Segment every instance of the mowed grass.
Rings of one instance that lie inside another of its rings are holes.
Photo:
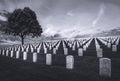
[[[53,57],[53,65],[49,66],[45,65],[45,61],[42,62],[44,63],[32,63],[32,62],[28,60],[28,61],[17,60],[13,58],[2,56],[0,56],[0,81],[120,81],[120,59],[118,58],[112,58],[112,78],[107,78],[99,77],[99,59],[95,57],[82,57],[74,56],[75,60],[75,68],[73,70],[69,70],[65,68],[65,56],[63,59],[63,56],[59,56],[59,60],[57,55],[56,55],[54,56]]]

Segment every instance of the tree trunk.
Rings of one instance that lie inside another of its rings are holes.
[[[21,43],[23,46],[24,42],[24,38],[25,37],[21,36]]]

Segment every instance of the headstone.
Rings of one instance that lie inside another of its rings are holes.
[[[27,47],[26,50],[27,53],[29,51],[29,47]]]
[[[56,46],[56,50],[58,50],[58,46]]]
[[[97,56],[98,57],[103,57],[103,49],[101,48],[97,49],[96,48]]]
[[[11,51],[10,56],[11,57],[13,57],[13,52],[15,51]]]
[[[52,65],[52,55],[50,54],[46,54],[46,65]]]
[[[40,48],[37,48],[37,53],[40,53]]]
[[[104,43],[107,47],[107,42],[105,42]]]
[[[3,50],[2,53],[2,55],[5,55],[5,50]]]
[[[15,46],[15,51],[17,51],[17,48]]]
[[[72,55],[68,55],[67,57],[66,55],[66,68],[69,69],[73,69],[74,67],[74,57]]]
[[[87,48],[84,44],[83,49],[85,52],[87,49]]]
[[[96,50],[100,49],[100,45],[96,45]]]
[[[89,41],[86,45],[86,47],[87,49],[89,45]]]
[[[47,48],[45,46],[44,50],[44,54],[47,54]]]
[[[8,56],[9,52],[10,51],[6,50],[6,56]]]
[[[0,50],[0,54],[2,54],[1,48]]]
[[[70,44],[70,47],[72,47],[72,44]]]
[[[19,47],[17,51],[20,51],[20,47]]]
[[[79,43],[77,41],[77,48],[79,48]]]
[[[21,47],[23,53],[24,49],[22,46],[22,49]]]
[[[56,54],[56,48],[53,48],[53,54]]]
[[[109,48],[111,48],[111,43],[108,43],[107,46]]]
[[[66,48],[62,49],[64,50],[64,55],[68,55],[68,49]]]
[[[37,53],[33,53],[33,62],[37,62]]]
[[[109,77],[110,79],[111,75],[111,59],[107,58],[100,58],[99,61],[99,75],[102,77]]]
[[[80,48],[78,50],[78,56],[83,56],[83,50],[84,49]]]
[[[119,39],[114,43],[117,45],[119,44]]]
[[[19,51],[16,51],[16,57],[18,60],[19,56]]]
[[[75,51],[75,45],[73,45],[72,50]]]
[[[113,52],[117,52],[117,45],[112,45],[112,50]]]
[[[23,60],[27,60],[27,52],[23,52]]]
[[[35,51],[34,50],[32,46],[31,48],[31,52]]]
[[[49,50],[53,49],[51,48],[53,47],[49,46]]]

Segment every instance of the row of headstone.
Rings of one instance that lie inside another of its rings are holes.
[[[15,46],[13,47],[6,48],[6,50],[9,50],[9,51],[31,52],[34,53],[34,52],[40,53],[40,51],[42,47],[41,47],[42,44],[40,43],[40,44],[27,44],[22,46],[22,45],[16,45],[16,47]],[[53,50],[53,54],[56,54],[57,52],[56,52],[58,49],[59,46],[60,46],[60,41],[55,42],[54,45],[52,45],[52,43],[50,43],[48,44],[48,43],[43,42],[43,49],[44,49],[44,52],[46,54],[48,53],[47,51],[48,51],[48,48]],[[75,51],[76,48],[75,45],[77,45],[77,47],[80,47],[80,44],[79,41],[75,42],[73,41],[73,46],[71,46],[73,51]],[[63,47],[64,47],[64,55],[68,55],[68,49],[65,44],[63,43]],[[89,44],[89,41],[88,44],[86,43],[86,45],[83,46],[83,50],[86,50],[87,47],[88,47]],[[84,42],[87,41],[87,39],[86,40],[84,40]],[[78,55],[81,55],[78,53]],[[53,46],[53,49],[52,49]],[[81,50],[81,48],[80,49]],[[66,41],[65,41],[66,42]],[[58,42],[59,42],[59,43]],[[56,44],[57,44],[57,45]],[[56,45],[56,46],[55,45]]]
[[[57,54],[57,51],[60,45],[60,41],[56,41],[58,42],[50,43],[52,42],[48,43],[43,42],[43,46],[41,43],[33,45],[34,44],[23,45],[25,46],[18,45],[15,47],[16,46],[13,47],[5,48],[6,50],[13,51],[30,52],[29,51],[33,53],[35,52],[40,53],[41,48],[43,48],[44,52],[44,54],[50,53],[48,51],[48,47],[50,50],[51,48],[53,52],[51,53],[56,54]],[[91,38],[91,40],[87,39],[83,41],[85,42],[84,43],[83,48],[80,47],[80,45],[79,41],[75,41],[75,43],[73,39],[72,43],[74,44],[70,44],[72,48],[72,51],[76,51],[76,47],[77,45],[78,56],[83,56],[83,51],[86,51],[90,44],[92,40]],[[108,43],[100,38],[101,39],[98,38],[101,42],[105,44],[109,47],[112,47],[112,51],[115,52],[117,52],[117,45],[113,45],[110,43]],[[98,53],[97,52],[97,57],[102,57],[102,51],[103,51],[101,47],[100,49],[100,45],[96,43],[96,50]],[[66,42],[67,43],[65,40],[63,43],[63,47],[64,55],[68,55],[68,49],[65,43]],[[115,40],[118,42],[119,42],[119,39]],[[85,43],[87,40],[89,42]],[[55,45],[52,45],[53,44]]]
[[[87,51],[87,49],[92,41],[94,39],[90,39],[87,43],[85,41],[85,44],[83,46],[83,51]]]
[[[117,52],[117,45],[116,44],[112,44],[109,42],[105,41],[101,39],[99,39],[101,42],[109,48],[113,48],[112,49],[113,52]],[[114,40],[114,42],[115,42],[115,41]],[[118,41],[117,40],[117,42],[118,42]]]
[[[103,50],[104,49],[100,48],[100,46],[96,38],[95,39],[95,43],[97,55],[97,57],[103,57]]]
[[[103,77],[111,77],[111,60],[108,58],[99,58],[99,75]],[[71,55],[66,55],[66,68],[69,69],[74,69],[74,57]],[[52,65],[52,54],[46,54],[46,65]],[[0,54],[3,55],[9,56],[8,55],[9,50],[8,52],[8,50],[0,50]],[[33,60],[32,58],[33,62],[37,62],[38,57],[37,53],[33,53]],[[27,52],[23,52],[23,60],[27,60],[28,54]],[[19,59],[20,53],[19,51],[16,51],[16,59]],[[13,52],[15,51],[10,51],[10,53],[10,57],[13,57]],[[81,54],[82,49],[78,49],[80,50],[80,57],[82,53]]]
[[[117,46],[119,43],[120,39],[118,37],[115,43]]]

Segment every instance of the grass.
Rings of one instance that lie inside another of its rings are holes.
[[[120,59],[113,58],[112,61],[112,78],[107,78],[99,77],[98,64],[98,59],[94,57],[79,57],[75,56],[75,68],[72,70],[67,70],[64,63],[65,59],[61,59],[61,62],[60,59],[58,65],[56,65],[58,60],[56,59],[53,60],[53,65],[51,66],[46,66],[44,60],[42,64],[38,63],[33,63],[29,61],[16,60],[16,59],[8,57],[0,56],[0,81],[120,81],[120,76],[119,78],[120,72]],[[56,57],[58,56],[53,56]]]
[[[85,53],[84,51],[84,56],[82,57],[77,56],[77,52],[76,51],[74,52],[69,51],[70,56],[71,55],[74,55],[74,62],[75,60],[74,68],[73,70],[69,70],[65,68],[65,55],[63,55],[63,51],[61,50],[62,44],[60,44],[60,48],[57,52],[57,54],[52,56],[52,65],[50,66],[45,65],[45,58],[46,58],[45,54],[42,54],[43,52],[43,50],[40,51],[42,51],[40,55],[39,53],[38,56],[38,61],[37,63],[33,63],[32,60],[32,53],[30,52],[28,52],[28,59],[27,61],[23,61],[22,58],[23,58],[23,54],[24,53],[20,52],[20,57],[17,61],[17,59],[15,59],[16,52],[14,52],[14,54],[13,58],[8,57],[0,55],[0,81],[120,81],[120,57],[119,52],[120,54],[119,48],[118,46],[118,51],[117,53],[113,53],[111,50],[111,49],[104,48],[103,54],[104,55],[106,55],[103,57],[110,57],[112,65],[112,77],[110,78],[100,77],[99,74],[99,58],[96,58],[95,43],[94,43],[95,41],[93,40],[89,47],[89,48]],[[102,46],[104,47],[104,45]],[[10,54],[9,55],[10,57]]]

